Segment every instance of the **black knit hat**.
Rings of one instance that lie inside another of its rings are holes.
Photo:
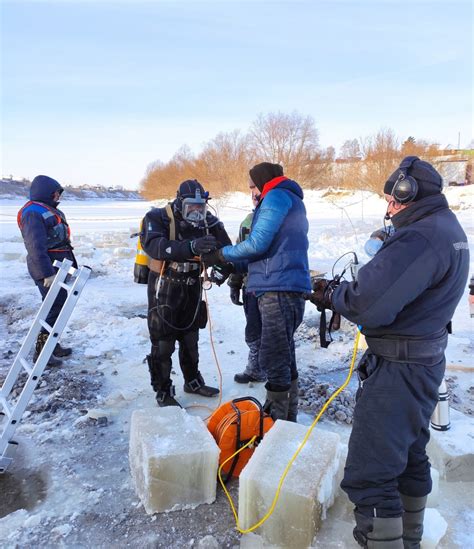
[[[416,159],[406,171],[406,175],[414,178],[418,184],[418,191],[413,201],[417,201],[425,197],[441,193],[443,186],[443,179],[436,169],[429,163],[420,159]],[[393,188],[401,173],[401,171],[398,167],[389,177],[384,186],[384,193],[388,195],[392,194]]]
[[[195,179],[193,180],[186,180],[181,183],[178,190],[177,194],[178,198],[194,198],[197,190],[199,190],[202,198],[205,198],[205,192],[203,186]]]
[[[249,174],[251,179],[260,192],[263,190],[263,186],[269,181],[275,178],[283,175],[283,169],[281,165],[267,162],[263,162],[254,166],[253,168],[249,170]]]

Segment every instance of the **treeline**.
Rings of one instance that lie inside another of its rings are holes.
[[[246,191],[248,183],[248,169],[261,161],[277,162],[284,166],[285,174],[299,182],[305,188],[314,189],[335,186],[350,189],[368,189],[380,193],[387,177],[398,165],[404,156],[414,154],[430,161],[443,154],[438,145],[410,137],[402,142],[391,129],[381,129],[376,135],[363,138],[348,140],[344,143],[337,158],[335,149],[331,147],[324,149],[319,146],[319,134],[313,118],[296,112],[288,114],[279,112],[259,115],[246,133],[236,130],[229,133],[220,133],[205,145],[200,153],[196,155],[185,145],[167,162],[156,161],[150,164],[140,185],[140,191],[146,199],[168,198],[173,196],[179,183],[187,178],[198,179],[215,197],[236,190]]]

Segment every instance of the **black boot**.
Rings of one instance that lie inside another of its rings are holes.
[[[49,333],[40,332],[37,339],[35,346],[35,351],[33,357],[33,362],[36,362],[49,336]],[[62,365],[62,361],[54,356],[54,354],[52,354],[48,361],[47,365],[55,367]]]
[[[420,549],[423,532],[423,522],[427,496],[419,497],[413,497],[400,494],[404,510],[403,519],[403,544],[405,549]]]
[[[202,375],[198,371],[198,374],[196,378],[184,384],[184,391],[187,393],[191,393],[200,395],[206,397],[213,397],[219,394],[219,389],[205,385]]]
[[[181,408],[182,407],[178,401],[174,398],[175,394],[175,390],[174,386],[170,385],[167,389],[163,390],[158,390],[156,393],[156,401],[159,407],[177,406]]]
[[[250,382],[262,382],[266,381],[266,378],[262,379],[258,379],[249,374],[244,371],[245,372],[238,373],[234,375],[234,381],[241,384],[246,384]]]
[[[403,531],[402,517],[379,518],[375,517],[368,517],[355,510],[356,527],[353,532],[354,537],[359,545],[367,549],[404,549],[402,537]]]
[[[287,420],[293,422],[297,422],[298,408],[299,400],[298,383],[298,379],[296,379],[291,382],[291,385],[289,395],[289,402],[288,415]]]
[[[178,401],[174,398],[175,394],[175,389],[169,376],[170,365],[165,361],[160,361],[160,357],[156,356],[155,359],[151,354],[146,356],[150,375],[151,385],[156,394],[156,400],[159,407],[174,406],[181,406]]]
[[[71,355],[72,353],[72,348],[63,347],[58,343],[55,348],[53,352],[53,354],[57,357],[66,357]]]
[[[289,402],[290,395],[289,391],[273,391],[267,390],[266,396],[266,400],[264,404],[263,409],[266,413],[270,414],[274,421],[275,420],[280,419],[284,420],[288,420]]]

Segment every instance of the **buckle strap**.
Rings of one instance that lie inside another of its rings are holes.
[[[203,385],[199,379],[197,378],[196,378],[187,383],[188,387],[194,391],[196,391],[202,387]]]

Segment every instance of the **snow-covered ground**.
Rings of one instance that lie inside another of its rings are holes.
[[[238,547],[239,539],[229,507],[220,489],[216,503],[191,510],[147,516],[133,490],[128,467],[128,438],[130,414],[134,409],[155,406],[144,358],[149,348],[146,320],[146,287],[132,283],[136,240],[129,237],[151,204],[140,202],[95,201],[62,203],[71,227],[78,263],[90,266],[93,272],[61,341],[75,350],[61,368],[47,370],[16,433],[20,446],[10,471],[0,479],[0,547],[194,547],[207,535],[213,535],[219,547]],[[368,261],[362,249],[368,235],[382,224],[386,203],[370,193],[342,194],[308,191],[305,198],[310,224],[310,268],[330,273],[335,260],[346,251],[356,251],[361,261]],[[0,201],[0,307],[3,314],[0,321],[0,381],[4,377],[39,306],[40,296],[26,271],[24,246],[16,224],[16,213],[23,201]],[[297,357],[302,381],[307,391],[300,402],[306,411],[300,415],[300,421],[309,425],[320,401],[309,389],[313,384],[339,385],[346,375],[355,329],[345,321],[328,350],[320,349],[317,334],[320,313],[309,303],[297,339]],[[231,303],[227,285],[208,291],[213,337],[222,373],[223,401],[248,394],[264,400],[263,384],[250,387],[234,384],[233,376],[245,367],[247,351],[244,341],[244,311]],[[455,315],[447,355],[449,386],[453,393],[452,405],[470,416],[474,414],[474,381],[464,367],[471,366],[474,341],[466,291]],[[469,547],[474,514],[472,508],[472,486],[442,482],[439,510],[448,523],[448,531],[439,548]],[[340,493],[316,541],[316,547],[356,547],[352,539],[350,505]],[[250,209],[250,196],[240,193],[213,202],[232,239],[236,238],[239,224]],[[473,187],[447,189],[448,198],[467,233],[472,251],[474,238],[472,207]],[[207,382],[219,383],[208,329],[201,332],[200,351],[201,370]],[[213,405],[217,402],[183,393],[180,369],[175,364],[177,397],[190,413],[206,417],[209,411],[192,405]],[[346,442],[350,431],[350,414],[336,421],[335,411],[311,436],[320,436],[324,429],[336,430]],[[340,405],[351,410],[354,379]],[[237,482],[232,482],[231,491],[236,500]],[[336,274],[345,265],[343,260],[335,268]]]

